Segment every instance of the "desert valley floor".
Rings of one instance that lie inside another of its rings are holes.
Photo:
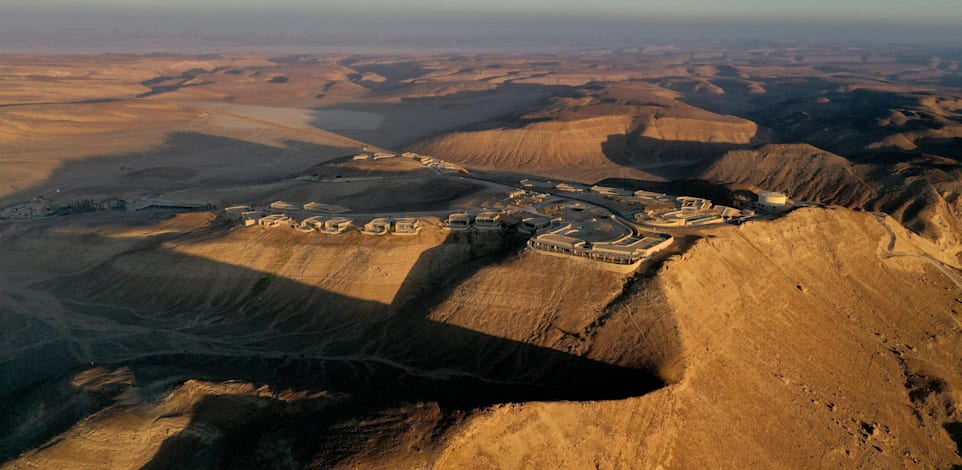
[[[774,45],[730,49],[657,47],[560,55],[206,55],[0,55],[0,430],[0,468],[954,468],[962,464],[962,58],[956,51]],[[774,211],[764,202],[783,193],[791,203]]]

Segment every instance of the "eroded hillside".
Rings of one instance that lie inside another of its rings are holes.
[[[294,233],[226,230],[193,217],[148,235],[107,224],[97,236],[112,235],[100,257],[73,260],[83,273],[6,280],[22,290],[5,294],[3,307],[16,317],[25,298],[38,297],[62,310],[19,330],[20,345],[4,354],[15,362],[39,354],[76,364],[5,400],[6,456],[27,451],[9,465],[220,466],[247,460],[270,466],[509,466],[696,467],[700,466],[789,468],[825,465],[946,466],[960,463],[955,447],[958,426],[960,271],[933,245],[903,229],[891,219],[840,209],[803,209],[777,220],[721,229],[647,275],[625,277],[587,264],[515,249],[510,239],[445,238],[433,230],[406,241],[362,237],[316,240]],[[646,370],[669,383],[658,391]],[[29,342],[37,334],[50,335],[46,346]],[[30,245],[18,244],[14,250],[28,257]]]

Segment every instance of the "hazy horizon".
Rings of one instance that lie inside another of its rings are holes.
[[[383,0],[367,0],[363,2],[280,0],[267,7],[252,1],[231,2],[212,0],[201,2],[172,1],[164,2],[95,0],[82,2],[0,0],[0,52],[93,52],[167,50],[201,52],[255,48],[298,49],[316,47],[407,49],[516,50],[626,47],[655,43],[708,40],[803,40],[954,45],[962,39],[962,6],[933,0],[911,3],[850,1],[843,4],[821,0],[803,5],[780,5],[744,0],[726,3],[723,7],[696,0],[672,2],[606,0],[586,6],[585,2],[533,0],[487,2],[469,6],[426,0],[403,3],[403,7]]]

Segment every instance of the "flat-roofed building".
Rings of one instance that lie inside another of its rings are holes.
[[[318,230],[323,229],[325,221],[323,216],[314,216],[303,220],[300,224],[301,227],[309,228],[313,230]]]
[[[331,204],[320,203],[316,202],[309,202],[303,206],[304,210],[312,212],[333,213],[341,213],[350,211],[350,209],[345,207]]]
[[[239,220],[243,226],[251,226],[256,225],[260,222],[258,221],[263,217],[263,213],[260,211],[248,211],[242,213]]]
[[[330,234],[338,234],[343,233],[350,229],[353,224],[353,220],[345,217],[335,217],[324,221],[323,228],[319,230],[321,233]]]
[[[397,154],[391,153],[378,152],[374,153],[374,160],[382,159],[393,158],[397,157]]]
[[[289,215],[283,214],[272,214],[263,217],[259,219],[258,223],[263,227],[267,227],[272,228],[276,227],[291,226],[293,225],[293,219]]]
[[[518,229],[521,233],[532,234],[550,227],[552,222],[551,218],[545,217],[531,217],[523,219]]]
[[[472,219],[470,215],[466,213],[456,213],[449,215],[446,226],[448,229],[456,231],[465,230],[469,229],[471,224]]]
[[[536,237],[529,240],[528,245],[533,248],[545,251],[575,256],[585,256],[586,252],[586,242],[578,238],[552,233],[548,233]]]
[[[668,197],[666,194],[658,193],[642,190],[638,190],[633,193],[633,196],[637,198],[656,199],[667,199]]]
[[[599,185],[591,186],[591,191],[597,194],[603,195],[614,196],[631,196],[634,194],[630,191],[625,189],[603,186]]]
[[[544,252],[585,258],[606,263],[621,265],[634,265],[664,249],[672,243],[672,236],[665,234],[654,234],[641,237],[633,236],[627,236],[612,242],[599,242],[591,243],[572,235],[572,231],[562,229],[533,237],[528,243],[529,247]]]
[[[291,203],[284,201],[279,201],[271,202],[270,207],[272,209],[282,211],[296,211],[300,209],[300,207]]]
[[[381,235],[389,233],[391,231],[392,221],[388,218],[375,218],[363,226],[362,233],[372,235]]]
[[[422,226],[419,219],[415,218],[401,218],[394,221],[393,228],[393,232],[397,234],[403,234],[407,235],[411,234],[415,234],[419,232]]]
[[[578,193],[582,193],[586,191],[589,187],[585,185],[570,183],[561,183],[556,186],[556,190],[567,192]]]
[[[243,213],[251,211],[251,207],[246,205],[239,205],[225,208],[224,211],[227,218],[231,220],[236,221],[240,220]]]
[[[711,209],[713,205],[711,201],[706,199],[688,196],[678,196],[676,200],[678,207],[683,210],[706,210]]]
[[[482,230],[496,230],[501,228],[501,213],[491,211],[487,211],[478,214],[475,218],[475,227]]]
[[[536,188],[547,189],[554,188],[557,183],[550,181],[526,178],[519,181],[523,186],[531,188]]]
[[[147,198],[136,201],[132,204],[127,206],[127,211],[137,211],[149,209],[164,209],[187,210],[199,210],[209,206],[205,203],[188,201],[174,201],[163,198]]]
[[[358,154],[353,156],[352,159],[355,160],[369,160],[373,158],[370,154],[362,153],[363,154]]]

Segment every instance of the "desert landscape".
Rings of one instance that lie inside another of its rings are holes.
[[[955,48],[769,41],[740,44],[675,44],[560,53],[76,54],[0,54],[0,400],[0,468],[962,468],[962,51]]]

